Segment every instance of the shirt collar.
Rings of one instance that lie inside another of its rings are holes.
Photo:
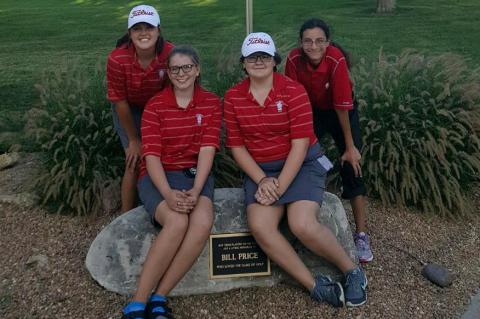
[[[195,84],[193,97],[191,101],[185,110],[193,108],[204,100],[205,100],[206,96],[206,92],[200,85],[196,84]],[[165,97],[165,101],[168,106],[168,107],[172,107],[180,109],[180,108],[177,103],[172,84],[169,84],[164,90]]]
[[[269,93],[265,102],[273,101],[274,100],[276,96],[276,92],[286,87],[287,83],[287,78],[277,72],[273,71],[273,82],[271,91]],[[253,96],[249,90],[250,84],[250,80],[248,77],[242,81],[237,88],[241,93],[249,99],[253,101],[255,100]]]

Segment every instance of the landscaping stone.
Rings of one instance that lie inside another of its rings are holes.
[[[433,283],[443,288],[451,285],[453,281],[453,275],[444,267],[437,264],[428,264],[422,268],[422,275],[428,279]]]
[[[138,277],[140,273],[142,264],[153,240],[159,229],[154,228],[149,221],[149,216],[142,206],[118,217],[102,230],[92,244],[86,257],[86,266],[93,278],[101,285],[107,289],[121,294],[130,294],[135,290]],[[256,286],[272,286],[284,280],[292,280],[284,272],[272,264],[272,276],[256,276],[221,279],[209,279],[209,248],[207,243],[201,254],[191,269],[170,294],[170,296],[212,293],[224,291],[236,288]],[[243,201],[243,190],[233,188],[215,189],[214,200],[215,217],[211,234],[225,233],[248,232]],[[317,218],[325,225],[330,228],[350,256],[356,260],[353,240],[347,219],[341,201],[333,194],[325,193],[324,203],[317,214]],[[338,278],[340,274],[337,269],[321,258],[313,254],[309,251],[289,233],[286,223],[282,223],[281,230],[293,244],[305,264],[315,273],[326,273]]]
[[[0,170],[10,167],[14,165],[18,162],[20,158],[19,153],[15,152],[11,152],[13,153],[7,153],[0,155]]]
[[[0,202],[7,203],[12,203],[21,206],[32,207],[38,204],[40,201],[39,197],[37,195],[26,192],[21,192],[23,193],[19,193],[10,195],[0,195]]]

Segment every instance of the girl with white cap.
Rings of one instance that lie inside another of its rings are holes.
[[[112,113],[114,125],[125,152],[125,170],[121,185],[122,213],[135,207],[137,199],[136,187],[141,148],[140,135],[140,121],[143,109],[148,100],[163,88],[167,82],[166,65],[166,59],[174,44],[164,40],[161,34],[160,23],[160,18],[157,12],[153,7],[146,5],[139,5],[132,9],[128,17],[128,33],[118,41],[117,46],[108,56],[107,65],[107,82],[108,98],[112,103]]]
[[[316,215],[323,198],[326,174],[331,164],[323,154],[314,133],[311,106],[305,89],[298,83],[276,72],[276,67],[281,61],[272,39],[267,33],[250,33],[243,42],[241,62],[248,77],[227,91],[224,98],[224,115],[227,132],[226,146],[230,147],[234,158],[246,174],[244,185],[248,224],[251,232],[260,246],[270,258],[310,291],[312,298],[321,302],[327,302],[338,307],[345,304],[355,306],[366,302],[366,290],[367,280],[363,270],[355,265],[327,227],[318,223]],[[286,239],[278,230],[279,222],[286,213],[290,230],[307,248],[336,265],[345,275],[346,280],[343,286],[325,276],[313,276]]]

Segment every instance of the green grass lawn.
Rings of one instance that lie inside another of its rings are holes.
[[[54,70],[63,64],[75,61],[87,70],[91,70],[99,61],[103,62],[115,43],[125,30],[127,14],[132,6],[142,2],[137,1],[87,0],[26,0],[20,1],[2,0],[0,4],[0,101],[0,132],[21,130],[24,122],[23,113],[36,103],[34,84],[40,82],[43,70]],[[355,60],[363,57],[374,60],[381,46],[385,52],[395,54],[406,48],[414,48],[433,53],[448,52],[459,53],[470,59],[471,67],[478,67],[480,63],[480,2],[476,0],[434,0],[402,0],[398,1],[399,8],[394,15],[382,16],[375,14],[375,0],[310,0],[294,1],[290,0],[258,1],[254,2],[254,30],[272,33],[283,56],[296,42],[298,29],[304,19],[313,16],[324,18],[332,26],[333,38],[351,52]],[[198,49],[202,59],[203,77],[208,82],[214,76],[219,55],[224,50],[238,52],[245,33],[244,10],[245,0],[195,0],[189,1],[153,0],[146,2],[157,7],[161,17],[163,32],[166,38],[178,44],[190,44]]]

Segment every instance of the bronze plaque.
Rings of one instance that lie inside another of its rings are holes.
[[[218,234],[210,235],[209,245],[210,275],[210,279],[237,277],[250,276],[271,275],[270,261],[266,255],[257,244],[253,236],[249,233],[230,233],[228,234]]]

